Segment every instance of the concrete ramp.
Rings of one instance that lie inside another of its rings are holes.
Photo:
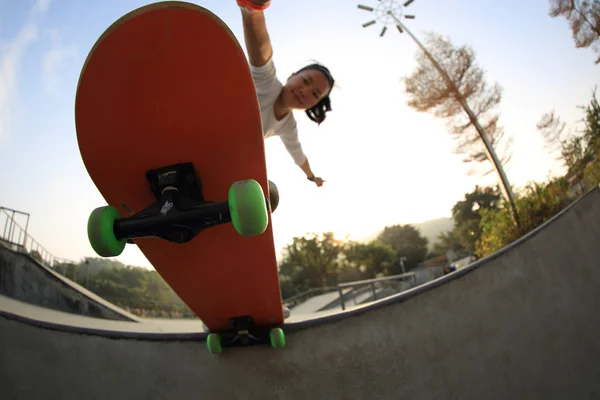
[[[210,355],[205,348],[204,333],[173,333],[123,332],[81,327],[74,329],[65,324],[39,326],[35,319],[6,314],[0,321],[0,386],[5,399],[310,399],[593,399],[600,398],[600,198],[599,189],[595,189],[551,221],[507,248],[466,268],[411,290],[364,307],[312,320],[286,323],[288,345],[286,349],[274,350],[267,347],[234,348],[219,356]]]
[[[140,321],[139,318],[112,304],[99,296],[40,263],[28,254],[12,250],[0,244],[0,294],[30,304],[70,313],[104,319],[122,321]]]

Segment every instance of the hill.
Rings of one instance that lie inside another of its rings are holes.
[[[436,242],[439,235],[444,232],[452,230],[454,226],[454,222],[452,218],[438,218],[419,223],[410,223],[414,227],[428,240],[429,246],[432,246]],[[357,242],[365,243],[370,242],[376,239],[383,229],[358,239]]]

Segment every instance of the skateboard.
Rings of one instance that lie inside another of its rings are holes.
[[[87,172],[107,204],[92,211],[87,226],[89,241],[95,252],[102,257],[117,257],[128,244],[136,244],[160,275],[208,328],[207,346],[211,352],[220,353],[224,346],[264,343],[276,348],[285,347],[285,337],[281,325],[284,319],[271,217],[279,201],[279,195],[273,183],[268,181],[260,109],[246,57],[239,43],[224,22],[207,9],[187,2],[165,1],[137,8],[118,19],[101,35],[88,54],[79,77],[75,102],[75,118],[77,142]]]

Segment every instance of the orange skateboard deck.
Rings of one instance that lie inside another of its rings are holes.
[[[90,228],[94,214],[89,218],[88,231],[92,243],[93,229],[106,229],[107,220],[116,241],[112,245],[124,245],[125,240],[135,243],[162,277],[212,332],[231,329],[231,318],[249,316],[257,326],[278,326],[284,319],[268,199],[269,194],[260,110],[247,59],[239,43],[224,22],[207,10],[191,3],[166,1],[141,7],[121,17],[104,32],[90,51],[81,71],[75,101],[75,118],[78,146],[87,171],[108,205],[95,228]],[[230,188],[235,181],[258,181],[266,202],[267,226],[262,234],[242,236],[229,220],[227,204]],[[164,202],[165,193],[179,197]],[[118,216],[107,217],[108,209],[118,212]]]

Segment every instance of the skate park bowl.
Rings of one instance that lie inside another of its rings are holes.
[[[193,399],[536,399],[600,399],[600,289],[600,189],[594,188],[546,223],[495,254],[449,274],[406,291],[351,310],[328,312],[309,318],[290,317],[284,325],[288,344],[282,350],[263,346],[229,348],[217,356],[206,351],[205,334],[193,326],[169,328],[130,321],[102,320],[80,315],[69,315],[4,297],[0,299],[1,397],[8,399]]]

